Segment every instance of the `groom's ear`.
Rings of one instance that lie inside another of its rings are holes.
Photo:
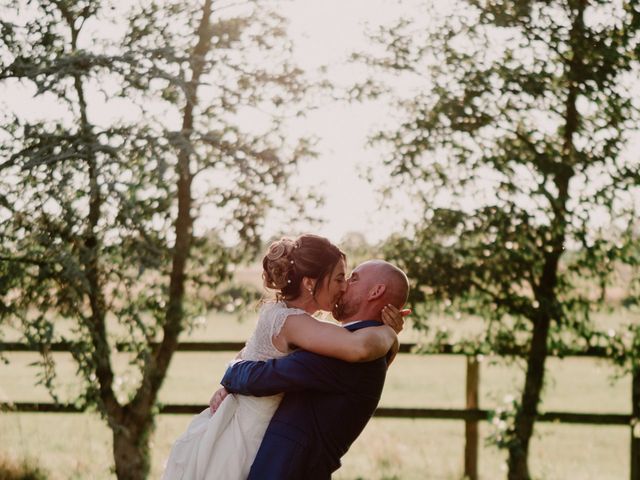
[[[374,300],[378,299],[385,293],[386,289],[386,285],[384,284],[375,284],[369,292],[368,300]]]

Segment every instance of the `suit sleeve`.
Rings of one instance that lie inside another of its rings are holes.
[[[334,359],[317,355],[306,351],[297,351],[285,357],[263,361],[241,361],[229,367],[220,383],[232,393],[256,396],[266,396],[280,393],[307,390],[326,392],[347,392],[349,386],[345,379],[345,371],[352,368],[352,364]]]

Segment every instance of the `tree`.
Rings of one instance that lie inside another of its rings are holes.
[[[394,176],[424,204],[425,217],[414,225],[412,234],[397,237],[388,243],[388,255],[404,266],[416,285],[414,299],[424,302],[425,307],[478,314],[488,320],[484,342],[494,348],[523,350],[526,360],[526,378],[507,443],[509,479],[529,479],[528,452],[544,381],[545,363],[549,349],[562,345],[568,334],[582,348],[601,338],[594,334],[590,314],[605,298],[590,285],[606,286],[611,280],[615,262],[638,262],[630,253],[635,240],[628,233],[637,214],[640,173],[638,158],[624,151],[639,123],[637,85],[640,20],[640,5],[635,1],[600,2],[591,0],[523,1],[471,0],[457,3],[439,16],[433,3],[423,7],[431,22],[403,19],[371,35],[379,52],[358,54],[356,59],[402,80],[403,94],[395,103],[401,120],[372,139],[390,148],[386,163]],[[357,86],[352,92],[357,99],[388,93],[380,75]]]
[[[340,242],[340,247],[347,254],[348,262],[352,268],[363,262],[380,256],[379,250],[377,245],[373,245],[368,242],[366,238],[361,232],[352,231],[346,233],[342,238]]]
[[[310,153],[308,140],[286,141],[280,129],[285,115],[295,115],[309,86],[298,69],[291,65],[283,20],[259,2],[233,3],[145,2],[125,13],[96,0],[49,0],[36,3],[16,0],[3,7],[1,26],[1,81],[6,89],[28,89],[34,96],[53,101],[59,111],[35,120],[24,111],[4,112],[0,168],[0,322],[20,322],[26,339],[42,350],[43,380],[55,397],[55,365],[47,347],[54,341],[67,341],[84,382],[79,407],[96,406],[112,430],[115,471],[119,479],[143,479],[149,472],[149,445],[161,387],[180,336],[204,304],[199,292],[211,294],[230,276],[229,266],[246,256],[258,242],[263,217],[275,203],[289,201],[288,177],[296,163]],[[130,352],[130,366],[137,380],[123,390],[111,356],[116,348]],[[262,124],[262,128],[244,128],[249,121]],[[124,110],[122,117],[113,119],[116,109]]]

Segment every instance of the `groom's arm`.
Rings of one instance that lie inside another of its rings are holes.
[[[264,361],[241,361],[229,367],[224,376],[221,383],[229,392],[257,396],[264,396],[273,395],[278,393],[305,390],[313,390],[327,392],[343,392],[348,391],[350,386],[345,377],[346,371],[357,365],[303,351],[297,351],[285,357]]]

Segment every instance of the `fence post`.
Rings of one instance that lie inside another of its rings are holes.
[[[478,421],[472,420],[465,420],[465,450],[464,473],[466,479],[473,480],[477,480],[478,476]],[[475,410],[479,408],[478,394],[479,380],[479,363],[476,355],[468,355],[466,363],[466,409],[471,410]]]
[[[631,427],[631,442],[630,457],[631,455],[630,476],[631,480],[640,480],[640,367],[633,366],[632,375],[632,404]]]

